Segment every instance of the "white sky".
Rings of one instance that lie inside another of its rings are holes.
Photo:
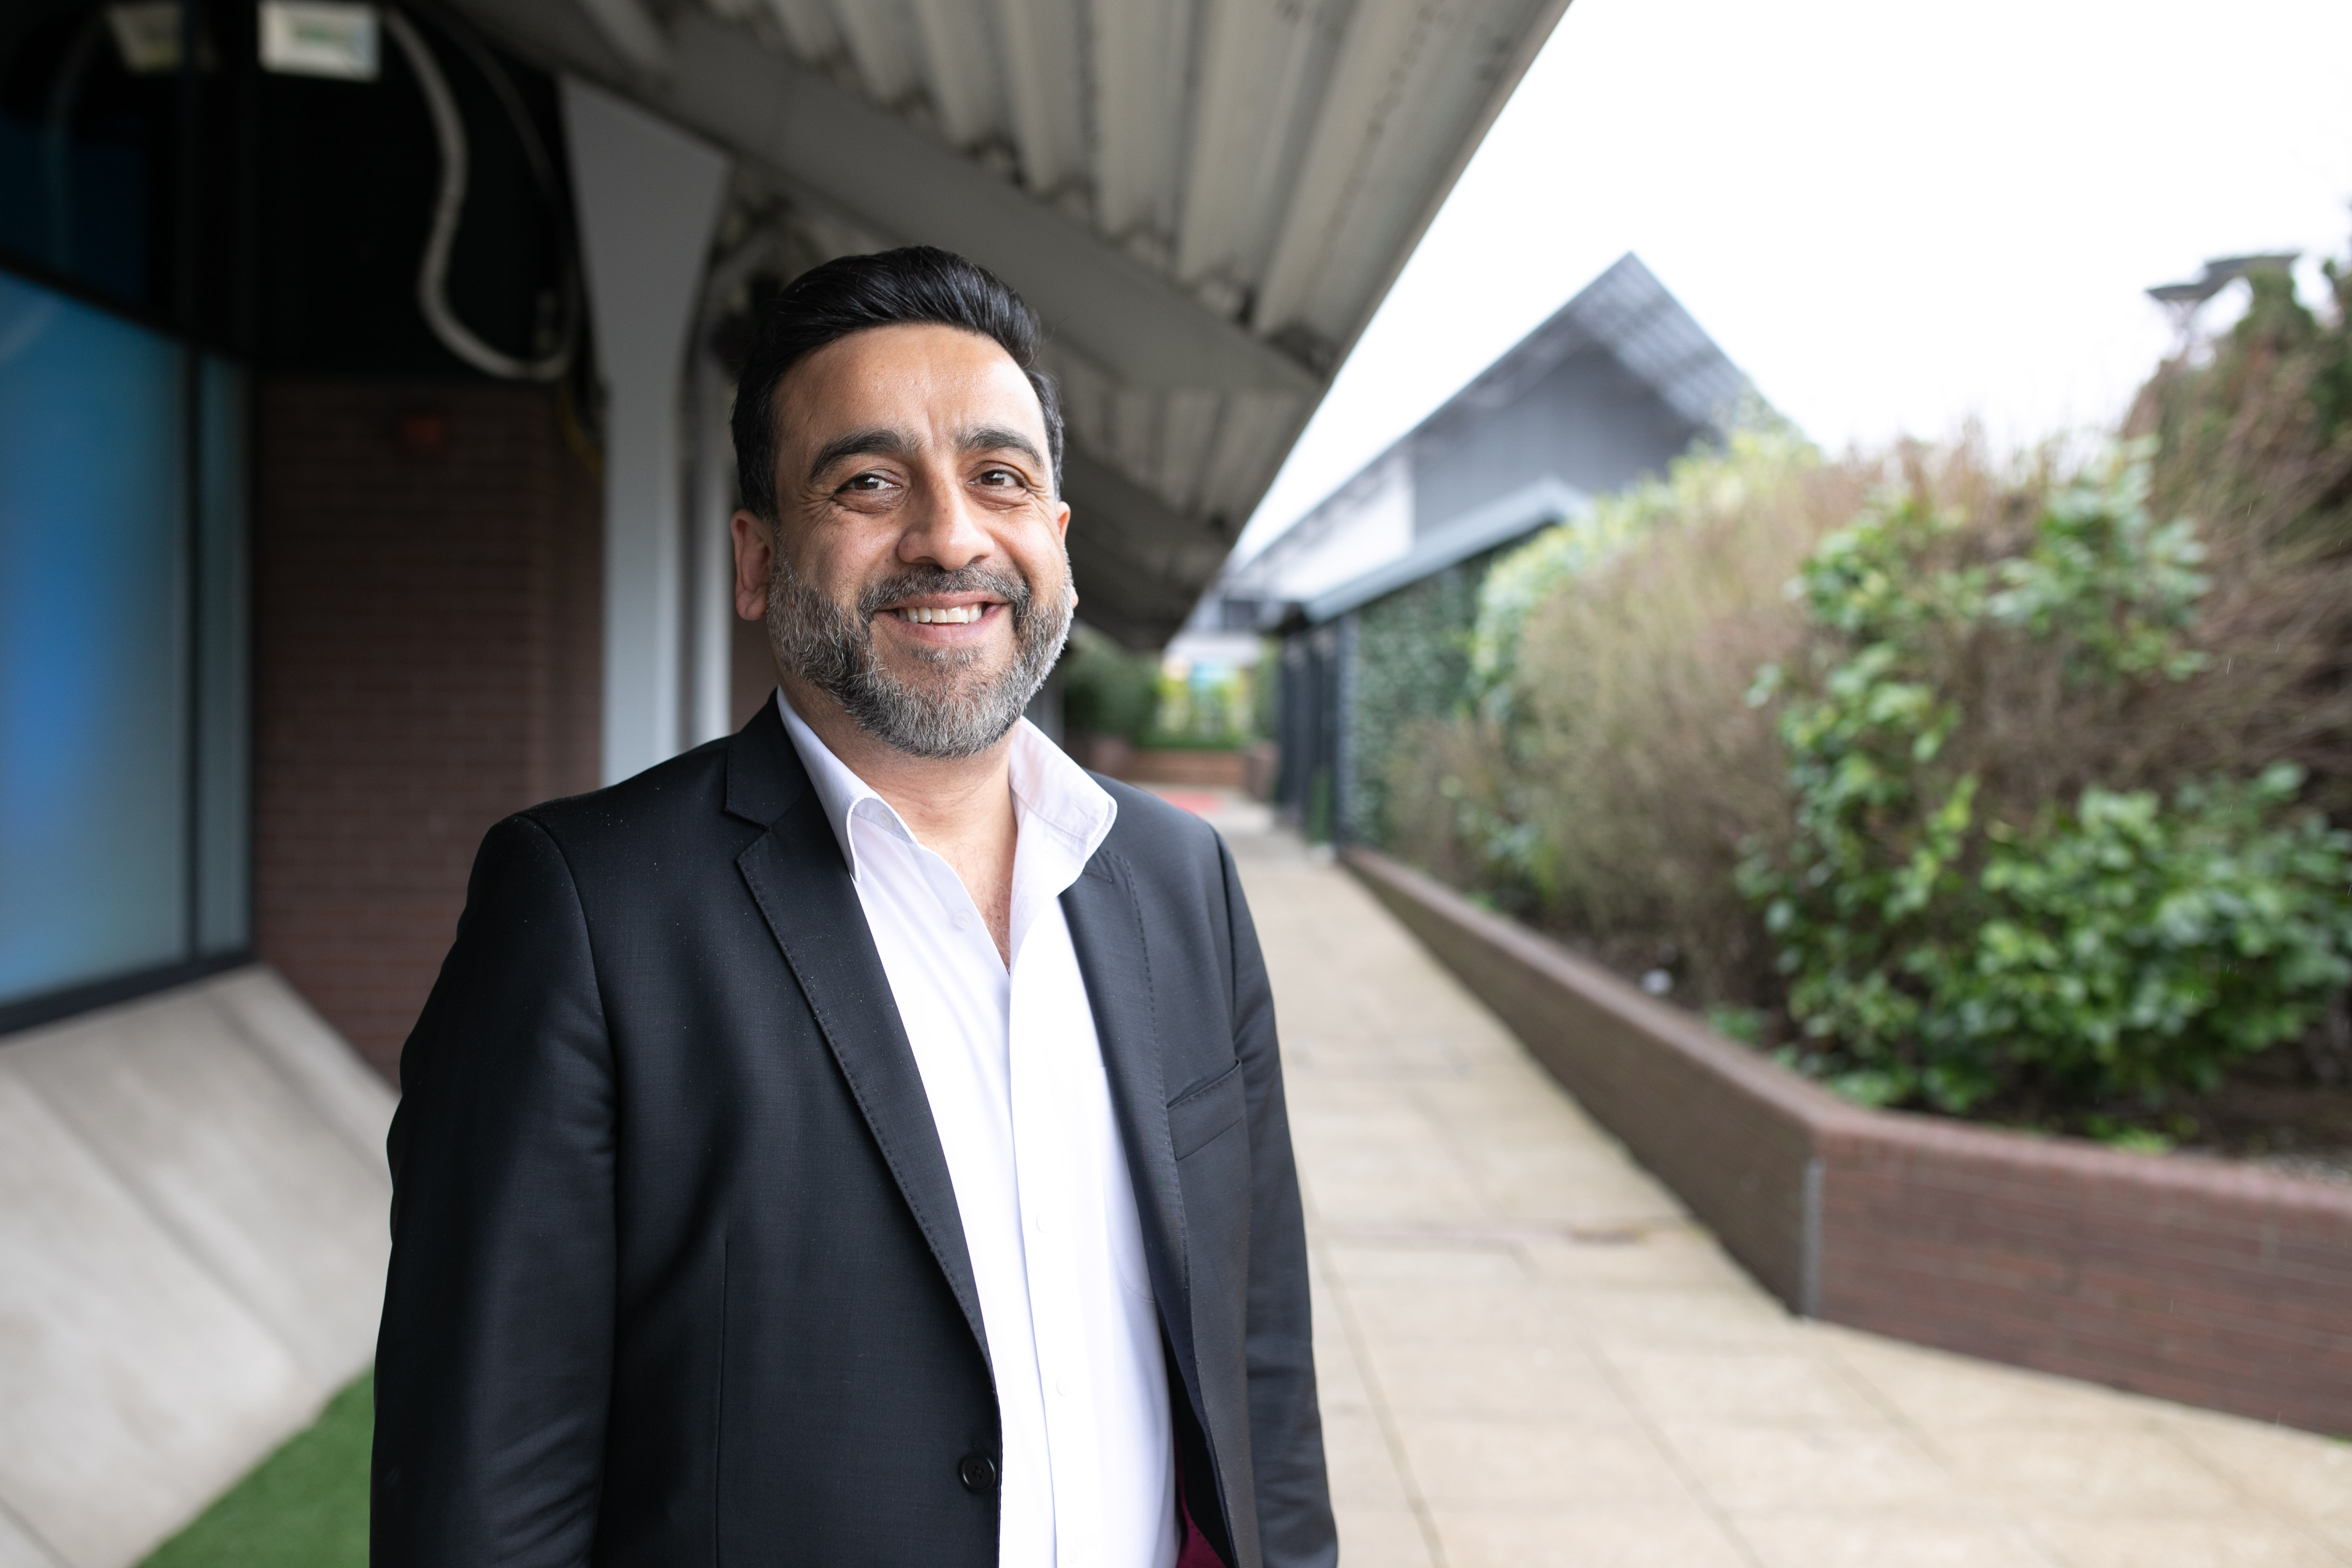
[[[1825,447],[1952,433],[1972,416],[2005,444],[2112,420],[2171,341],[2165,315],[2141,290],[2195,274],[2209,255],[2304,249],[2307,299],[2318,299],[2317,258],[2345,255],[2352,224],[2352,0],[2239,0],[2222,8],[2162,0],[1981,0],[1929,5],[1890,0],[1574,0],[1349,359],[1243,538],[1244,554],[1278,532],[1629,249],[1642,258],[1770,401]]]

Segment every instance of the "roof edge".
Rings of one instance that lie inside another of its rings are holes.
[[[1551,476],[1532,482],[1458,517],[1429,535],[1404,554],[1304,603],[1302,609],[1307,623],[1319,625],[1485,551],[1510,542],[1541,527],[1569,521],[1591,509],[1589,494]]]

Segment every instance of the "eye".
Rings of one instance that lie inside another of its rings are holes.
[[[983,483],[1001,488],[1022,488],[1024,483],[1023,477],[1014,470],[1000,466],[983,469],[978,477]]]
[[[844,489],[870,491],[887,488],[890,482],[888,477],[877,472],[868,471],[854,476],[843,485]]]

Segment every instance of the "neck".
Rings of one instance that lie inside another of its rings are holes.
[[[917,838],[954,867],[996,940],[1001,956],[1009,954],[1010,890],[1018,833],[1010,784],[1011,732],[982,752],[963,759],[915,757],[875,738],[827,695],[788,671],[780,676],[787,701],[832,753],[888,804]]]
[[[873,736],[830,697],[792,674],[781,678],[787,700],[837,759],[884,798],[916,834],[926,841],[960,839],[1009,814],[1011,732],[982,752],[964,758],[931,758],[910,755]]]

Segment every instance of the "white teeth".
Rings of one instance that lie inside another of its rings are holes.
[[[938,608],[918,607],[900,610],[897,613],[908,620],[919,624],[968,624],[980,618],[985,606],[978,605]]]

